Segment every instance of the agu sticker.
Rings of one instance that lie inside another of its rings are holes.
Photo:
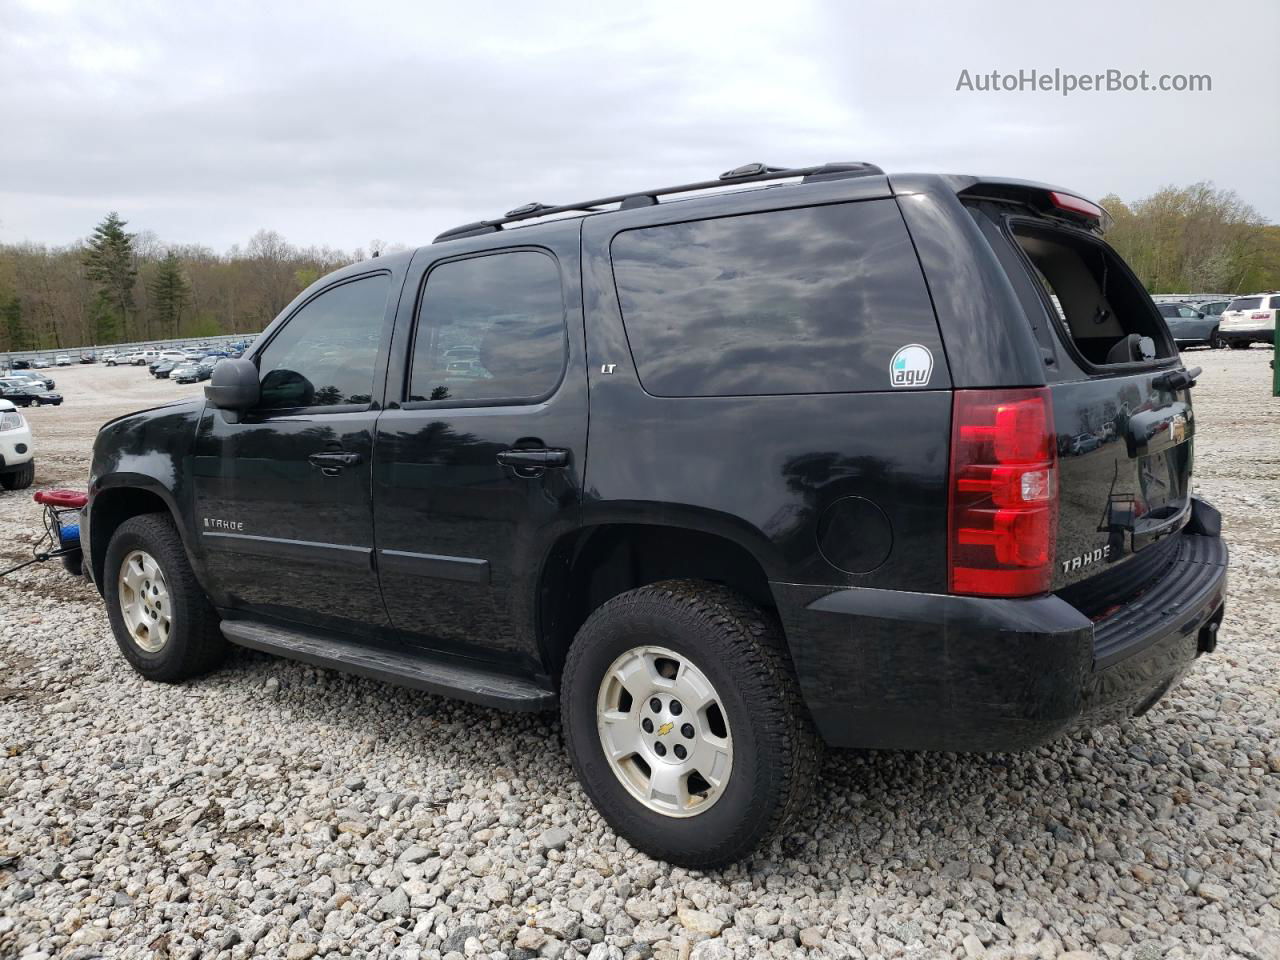
[[[932,352],[926,347],[919,344],[910,344],[900,348],[893,356],[890,365],[890,379],[892,388],[928,386],[933,366]]]

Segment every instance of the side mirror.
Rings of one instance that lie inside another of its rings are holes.
[[[1197,312],[1197,317],[1202,320],[1206,318],[1206,314],[1203,312]]]
[[[260,398],[260,385],[258,368],[249,360],[226,358],[217,363],[213,369],[209,384],[204,388],[207,401],[213,406],[225,412],[230,422],[238,422],[240,414],[257,406]]]

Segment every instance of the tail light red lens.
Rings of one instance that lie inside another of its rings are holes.
[[[1058,469],[1050,393],[1047,388],[995,390],[958,390],[954,392],[951,448],[949,522],[949,576],[951,593],[1015,598],[1048,591],[1052,578],[1057,521]]]
[[[1256,312],[1251,315],[1251,319],[1260,320],[1264,320],[1271,319],[1271,313],[1268,311],[1264,312]]]
[[[1103,208],[1085,199],[1072,195],[1052,190],[1049,194],[1050,202],[1059,209],[1087,217],[1094,220],[1101,220],[1104,214]]]

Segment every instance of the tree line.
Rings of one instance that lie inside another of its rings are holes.
[[[1129,264],[1150,293],[1210,293],[1243,294],[1280,289],[1280,226],[1270,224],[1233,191],[1220,189],[1205,181],[1185,187],[1168,187],[1129,205],[1113,194],[1103,198],[1102,203],[1115,220],[1106,237]]]
[[[127,222],[114,212],[107,215],[86,240],[59,247],[30,243],[0,245],[0,352],[66,348],[127,342],[259,332],[304,288],[328,271],[365,258],[365,250],[346,251],[327,247],[295,247],[274,231],[258,230],[244,246],[236,245],[221,254],[201,245],[165,245],[150,232],[130,233]],[[370,252],[383,252],[391,248],[375,239]]]
[[[295,247],[274,231],[258,230],[243,247],[236,245],[222,255],[200,245],[166,245],[150,232],[132,233],[117,213],[109,213],[86,240],[59,247],[30,243],[0,245],[0,351],[52,349],[137,341],[259,332],[305,287],[327,272],[365,257],[364,250],[346,251],[325,247]],[[1129,204],[1113,194],[1101,200],[1115,220],[1107,236],[1151,293],[1247,293],[1280,288],[1280,226],[1272,225],[1233,192],[1203,182],[1184,187],[1169,187]],[[370,252],[388,249],[375,239]]]

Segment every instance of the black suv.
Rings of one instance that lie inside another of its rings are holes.
[[[747,165],[716,180],[559,206],[534,204],[441,234],[434,245],[349,266],[313,284],[285,309],[244,358],[219,362],[205,396],[126,416],[103,426],[95,445],[83,547],[123,654],[144,677],[172,682],[214,667],[229,642],[512,710],[560,709],[566,745],[583,786],[612,826],[639,848],[676,863],[705,866],[740,858],[807,802],[824,742],[841,747],[984,751],[1031,748],[1072,730],[1146,712],[1215,641],[1224,608],[1227,556],[1215,510],[1192,495],[1193,383],[1156,308],[1126,265],[1100,238],[1106,212],[1068,191],[1033,183],[967,176],[887,175],[870,164],[792,169]]]

